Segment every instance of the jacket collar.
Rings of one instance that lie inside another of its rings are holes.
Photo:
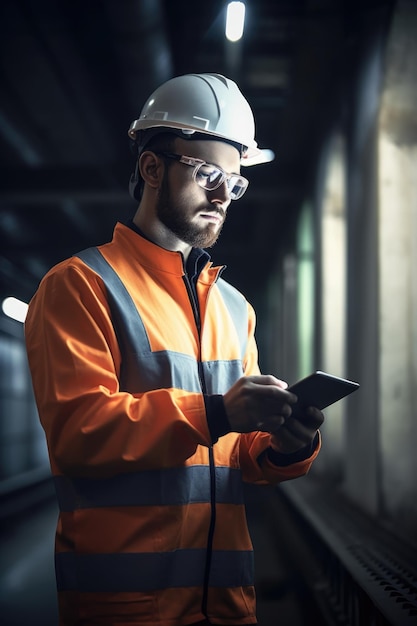
[[[181,252],[167,250],[150,241],[138,227],[131,220],[125,224],[117,223],[114,231],[113,242],[124,249],[133,259],[137,259],[141,264],[153,270],[166,272],[178,276],[183,276],[186,271],[192,279],[197,280],[200,274],[204,281],[211,282],[216,279],[221,268],[216,268],[212,267],[210,255],[203,249],[199,248],[193,248],[190,254],[185,269],[183,256]]]

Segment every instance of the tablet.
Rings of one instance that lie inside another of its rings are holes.
[[[320,371],[316,371],[307,377],[290,386],[287,390],[297,395],[298,399],[297,403],[292,406],[293,415],[297,415],[304,409],[310,406],[318,407],[321,410],[340,400],[355,391],[360,387],[359,383]]]

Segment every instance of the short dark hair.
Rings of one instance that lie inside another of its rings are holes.
[[[145,145],[142,151],[149,150],[155,152],[173,152],[175,148],[175,141],[177,136],[175,134],[167,132],[163,132],[153,136]]]

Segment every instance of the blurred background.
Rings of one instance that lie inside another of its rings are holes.
[[[412,0],[246,0],[243,38],[233,42],[225,38],[226,1],[171,0],[2,0],[0,7],[0,302],[0,618],[6,626],[29,624],[47,626],[57,623],[53,566],[53,536],[57,513],[43,432],[39,424],[27,368],[22,323],[26,306],[49,267],[85,247],[109,241],[116,222],[128,220],[137,208],[127,191],[133,163],[126,132],[152,90],[173,76],[193,72],[222,73],[236,81],[254,110],[258,146],[274,153],[274,160],[243,169],[251,184],[244,198],[231,206],[221,238],[210,252],[214,263],[228,265],[223,276],[241,290],[256,308],[261,369],[292,383],[318,368],[360,382],[361,390],[326,410],[322,451],[310,475],[274,489],[247,489],[248,515],[255,543],[260,626],[319,624],[405,625],[417,623],[417,249],[417,3]]]

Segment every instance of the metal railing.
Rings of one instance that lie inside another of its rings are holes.
[[[417,624],[417,552],[402,542],[350,504],[336,490],[327,488],[318,481],[307,477],[298,481],[281,485],[278,489],[279,501],[277,505],[281,511],[285,507],[297,534],[297,552],[298,566],[302,572],[323,618],[323,624],[354,626],[409,626]]]

